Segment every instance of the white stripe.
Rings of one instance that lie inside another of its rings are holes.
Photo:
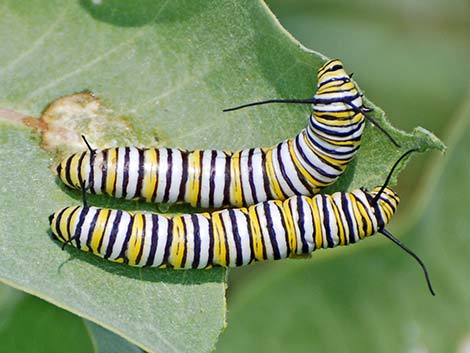
[[[103,151],[101,150],[97,150],[99,151],[96,151],[94,160],[93,165],[94,174],[93,181],[94,185],[93,189],[97,195],[102,193],[101,189],[102,171],[104,166],[103,165]]]
[[[186,240],[185,244],[186,250],[186,256],[185,263],[182,264],[183,267],[187,269],[192,268],[192,264],[194,259],[194,228],[190,213],[182,216],[186,229]]]
[[[199,263],[198,268],[202,268],[206,267],[208,263],[209,247],[209,220],[205,217],[201,215],[197,215],[198,219],[199,226],[200,232],[200,259]]]
[[[224,195],[223,195],[225,183],[225,172],[226,158],[225,154],[221,151],[217,151],[215,166],[215,177],[214,175],[215,180],[214,201],[214,207],[218,207],[222,206],[223,202]]]
[[[156,202],[161,202],[163,199],[166,186],[166,175],[168,167],[167,158],[168,156],[168,152],[166,148],[162,148],[158,150],[160,154],[158,170],[158,183],[156,195]]]
[[[238,234],[240,238],[241,251],[242,261],[244,266],[249,263],[252,256],[251,252],[251,248],[250,246],[251,240],[248,221],[247,215],[238,209],[233,209],[236,219]]]
[[[255,203],[255,200],[253,200],[251,188],[249,180],[249,173],[248,162],[249,160],[248,155],[248,151],[250,151],[246,149],[241,152],[240,157],[240,172],[242,181],[243,193],[243,197],[245,201],[246,204],[250,205]]]
[[[100,248],[98,249],[101,256],[105,256],[106,252],[110,239],[112,228],[113,223],[117,215],[118,211],[116,210],[110,210],[106,228],[105,229],[102,239],[102,244]]]
[[[200,206],[204,208],[210,207],[209,206],[210,180],[211,170],[211,157],[212,151],[208,150],[202,152],[202,170],[200,190],[201,197],[200,198]]]
[[[117,235],[109,259],[113,260],[117,259],[121,252],[123,248],[127,230],[131,219],[131,216],[126,212],[122,212],[121,220],[120,221],[118,227]],[[127,248],[127,243],[126,246]]]
[[[122,197],[123,191],[124,166],[125,153],[125,149],[124,147],[120,147],[118,148],[117,149],[117,155],[116,176],[116,188],[115,197],[119,198]]]
[[[324,220],[323,206],[323,202],[322,197],[317,197],[313,198],[313,200],[316,204],[320,215],[319,219],[321,228],[322,238],[322,248],[327,248],[328,246],[328,242],[326,236],[326,229],[325,229],[323,220]]]
[[[264,187],[264,175],[266,172],[265,168],[263,164],[262,153],[261,149],[257,148],[253,151],[252,162],[253,180],[255,187],[256,194],[255,192],[256,199],[254,203],[264,201],[268,199],[268,197]]]
[[[168,229],[168,225],[169,223],[167,218],[163,216],[158,216],[157,223],[158,221],[158,228],[156,237],[157,241],[156,249],[155,252],[155,256],[152,265],[153,266],[157,267],[163,264],[163,261],[165,252],[165,248],[167,240],[169,230]]]
[[[139,154],[137,148],[131,147],[129,153],[129,177],[128,184],[126,190],[126,199],[131,199],[135,198],[137,191],[136,189],[138,180],[139,162]]]
[[[288,196],[293,196],[299,194],[306,195],[310,194],[310,191],[306,189],[300,180],[297,173],[297,168],[294,163],[291,157],[288,146],[288,142],[283,142],[281,149],[281,157],[284,164],[286,174],[295,188],[294,192],[292,194],[288,194]]]
[[[183,168],[182,161],[182,155],[181,150],[173,149],[171,165],[172,169],[171,170],[171,181],[170,179],[171,184],[169,192],[168,203],[174,203],[178,200],[179,190],[181,185]]]
[[[286,258],[289,253],[289,247],[286,240],[286,228],[283,226],[281,213],[278,207],[273,203],[269,203],[269,208],[271,212],[271,216],[274,230],[280,255],[281,258]]]
[[[236,247],[233,235],[233,231],[231,222],[229,214],[229,211],[223,211],[225,212],[221,212],[220,216],[222,220],[224,227],[226,238],[226,249],[229,253],[229,262],[226,266],[233,267],[234,267],[236,263],[236,256],[237,254]]]

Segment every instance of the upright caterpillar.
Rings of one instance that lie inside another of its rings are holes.
[[[313,109],[308,126],[295,137],[284,141],[271,148],[254,148],[233,152],[210,150],[187,151],[179,149],[160,148],[156,149],[124,147],[94,150],[88,145],[89,151],[73,154],[61,162],[56,169],[59,177],[68,187],[77,188],[86,180],[86,189],[95,194],[105,194],[128,199],[140,198],[150,202],[161,202],[166,203],[185,202],[195,206],[215,208],[230,205],[240,207],[272,199],[283,200],[294,195],[312,195],[318,193],[320,189],[335,182],[358,151],[368,109],[364,107],[360,93],[338,60],[330,60],[318,70],[318,88],[314,98],[305,100],[284,100],[291,103],[313,103]],[[250,105],[279,101],[256,102]]]
[[[176,269],[207,268],[214,266],[234,267],[246,265],[256,261],[275,260],[310,253],[318,249],[353,244],[379,231],[414,256],[423,268],[430,290],[434,294],[424,265],[419,258],[383,228],[388,224],[396,210],[399,200],[398,195],[387,186],[388,177],[386,183],[370,192],[360,189],[349,192],[337,192],[331,195],[294,196],[282,201],[277,200],[264,202],[245,208],[219,210],[211,213],[187,214],[172,216],[139,212],[128,212],[87,206],[84,199],[84,206],[65,207],[49,217],[53,236],[60,241],[109,260],[135,266],[169,267]],[[409,151],[393,167],[389,177],[398,163]]]

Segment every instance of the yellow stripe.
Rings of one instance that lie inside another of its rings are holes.
[[[303,138],[305,142],[308,146],[311,151],[320,158],[324,160],[329,162],[331,164],[339,167],[343,172],[345,168],[346,167],[342,167],[340,164],[341,161],[338,160],[330,157],[322,153],[318,153],[320,152],[312,145],[311,144],[308,138],[306,133],[303,133]],[[325,186],[330,185],[330,183],[317,183],[318,186]]]
[[[297,237],[293,219],[292,212],[289,199],[283,202],[279,201],[275,201],[275,203],[280,209],[285,222],[289,245],[290,249],[289,254],[296,254],[298,251],[297,246],[298,242],[297,241]]]
[[[338,230],[340,241],[340,245],[342,245],[346,244],[346,240],[343,223],[338,209],[336,204],[335,204],[333,199],[334,198],[329,195],[327,196],[330,201],[333,211],[335,215],[336,222],[338,226]]]
[[[263,244],[262,235],[258,218],[256,211],[256,206],[253,206],[248,209],[250,226],[252,235],[252,240],[253,246],[254,256],[257,261],[264,261],[263,252]]]
[[[189,188],[188,201],[193,207],[197,205],[197,200],[200,187],[200,179],[201,169],[200,167],[201,151],[198,150],[188,154],[189,176]]]
[[[313,198],[307,198],[305,199],[310,206],[312,211],[312,218],[314,223],[315,247],[317,249],[321,248],[323,244],[323,234],[321,225],[322,223],[322,218],[320,213],[316,202],[316,198],[312,199]]]
[[[283,193],[274,171],[273,158],[272,160],[273,149],[269,149],[266,154],[266,168],[270,182],[270,186],[272,191],[274,194],[274,199],[282,200],[286,199],[286,197]]]
[[[117,148],[112,148],[108,150],[107,163],[107,167],[106,165],[107,170],[106,187],[105,189],[108,194],[112,195],[113,187],[116,180],[117,164]]]
[[[85,184],[85,186],[88,186],[90,184],[89,181],[87,170],[90,164],[90,153],[88,152],[86,152],[82,161],[82,165],[81,167],[80,174]]]
[[[109,209],[102,209],[98,211],[99,213],[92,234],[90,245],[90,250],[95,254],[99,254],[99,245],[102,238],[104,234],[106,222],[106,220],[110,211]]]
[[[362,203],[358,202],[357,201],[357,205],[360,213],[365,220],[366,224],[366,230],[364,236],[368,236],[372,234],[373,227],[372,222],[368,213],[367,210]]]
[[[127,255],[128,260],[130,265],[137,265],[137,258],[140,251],[143,245],[144,219],[143,214],[139,213],[134,213],[134,220],[128,244]]]
[[[63,235],[66,240],[68,240],[73,236],[70,234],[69,233],[67,224],[71,214],[75,208],[69,207],[71,208],[67,208],[62,215],[61,220],[59,224],[59,229],[61,234]]]
[[[356,222],[356,230],[358,233],[359,238],[363,239],[365,235],[363,231],[362,232],[363,227],[363,223],[361,215],[358,208],[358,203],[355,196],[352,194],[348,194],[348,196],[347,196],[351,201],[352,209],[354,214],[354,218]]]
[[[226,259],[226,251],[225,235],[223,227],[222,220],[220,216],[220,212],[214,212],[212,215],[212,221],[214,233],[214,263],[223,266],[227,266]]]
[[[174,216],[173,219],[173,229],[172,227],[173,237],[172,244],[170,250],[169,262],[177,269],[182,268],[182,262],[185,249],[185,244],[184,225],[181,216]]]
[[[70,180],[71,178],[73,184],[72,187],[78,187],[80,186],[80,182],[79,182],[77,173],[78,169],[78,164],[81,154],[82,153],[78,153],[74,155],[73,154],[72,160],[70,166]]]
[[[243,199],[242,184],[240,170],[240,155],[241,151],[237,151],[233,153],[230,159],[230,171],[232,184],[231,193],[232,204],[237,207],[241,207],[243,204]]]
[[[157,186],[158,163],[157,158],[157,153],[155,149],[149,149],[144,151],[144,159],[146,167],[150,166],[150,168],[144,169],[144,175],[142,189],[142,195],[147,202],[151,201],[152,196]]]
[[[319,189],[320,188],[316,185],[320,185],[324,184],[320,182],[313,177],[303,166],[300,162],[294,149],[293,142],[290,138],[287,142],[290,155],[297,169],[307,181],[309,184],[313,189],[309,191],[313,194],[317,193]]]

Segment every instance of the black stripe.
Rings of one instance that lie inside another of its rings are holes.
[[[370,208],[371,207],[367,204],[364,204],[360,198],[355,197],[357,204],[361,204],[365,210],[366,214],[367,214],[367,218],[360,212],[358,213],[360,213],[363,225],[362,227],[364,234],[368,234],[369,232],[368,233],[367,221],[371,221]]]
[[[129,263],[129,259],[127,255],[126,257],[126,253],[129,247],[129,243],[132,232],[134,221],[134,216],[130,214],[130,219],[123,244],[122,247],[121,251],[117,258],[123,258],[125,264]]]
[[[122,197],[126,199],[127,193],[127,189],[129,181],[129,175],[130,169],[129,171],[130,159],[130,149],[129,147],[125,147],[124,157],[123,172],[122,192]]]
[[[298,191],[293,184],[293,183],[288,176],[286,171],[285,166],[282,160],[282,152],[281,154],[283,144],[279,144],[277,147],[277,156],[278,162],[281,172],[283,178],[286,182],[293,193],[297,193]],[[286,145],[288,154],[290,153],[288,149],[288,145]],[[308,190],[308,186],[306,189]],[[288,193],[283,192],[286,194]]]
[[[68,241],[69,240],[76,234],[72,234],[71,223],[71,219],[72,221],[73,216],[77,211],[80,207],[81,206],[77,206],[69,215],[67,219],[67,230],[69,237]]]
[[[231,204],[230,203],[230,195],[231,179],[231,175],[230,171],[231,167],[231,159],[232,155],[226,152],[223,152],[225,156],[225,173],[223,193],[224,196],[222,206]]]
[[[184,243],[183,254],[181,264],[181,268],[184,268],[185,266],[186,261],[187,257],[188,239],[187,232],[187,228],[186,224],[185,219],[184,217],[181,217],[181,219],[183,226],[183,232],[182,236],[184,237]],[[178,240],[181,241],[181,239]]]
[[[351,213],[348,208],[348,203],[347,194],[345,193],[341,193],[341,208],[344,215],[346,219],[347,227],[347,229],[345,229],[345,233],[349,238],[349,243],[352,244],[356,242],[356,236],[355,229],[353,229],[353,223]]]
[[[106,193],[106,184],[108,169],[107,163],[108,161],[108,149],[106,149],[102,151],[103,160],[102,165],[101,191],[102,193]]]
[[[149,254],[146,262],[144,266],[151,266],[153,263],[155,259],[157,246],[159,240],[158,235],[158,221],[159,217],[156,213],[151,215],[152,219],[152,231],[150,240],[151,242]]]
[[[90,173],[88,177],[88,181],[89,189],[92,194],[96,194],[96,192],[94,186],[94,164],[96,153],[94,150],[93,152],[89,152],[90,154],[90,163],[89,167]]]
[[[241,266],[243,263],[243,258],[242,247],[241,243],[242,241],[239,233],[237,221],[236,217],[235,212],[232,208],[227,210],[228,211],[231,223],[232,230],[232,234],[234,241],[236,249],[236,260],[235,262],[236,266]]]
[[[297,149],[300,155],[303,160],[310,168],[315,170],[318,174],[322,175],[328,178],[334,178],[338,177],[339,174],[342,173],[341,169],[337,166],[332,164],[324,159],[320,156],[317,154],[322,152],[320,151],[316,151],[312,149],[311,151],[325,164],[333,168],[334,169],[338,170],[338,174],[331,174],[327,172],[311,162],[304,152],[300,145],[298,143],[298,147]],[[300,135],[298,135],[297,138],[300,138]]]
[[[207,265],[213,265],[214,263],[214,229],[212,221],[212,216],[209,220],[208,225],[209,223],[208,228],[209,233],[208,235],[209,239],[208,256],[208,260]]]
[[[199,220],[197,215],[193,214],[191,214],[191,219],[193,223],[194,243],[194,256],[191,268],[196,268],[199,266],[200,258],[201,246],[200,231]]]
[[[305,237],[305,232],[304,221],[305,223],[304,215],[303,202],[301,197],[297,196],[296,199],[296,205],[298,216],[298,221],[297,223],[299,228],[299,232],[302,243],[302,253],[304,254],[308,254],[309,250],[308,243]],[[291,210],[291,211],[293,215],[293,211]]]
[[[115,156],[116,154],[115,161],[112,163],[115,165],[114,172],[114,182],[112,186],[111,195],[114,196],[116,195],[116,191],[118,175],[119,156],[119,149],[117,148],[113,149],[116,151]]]
[[[74,184],[71,177],[71,164],[76,155],[74,154],[68,158],[66,162],[65,173],[65,178],[68,184],[72,187],[74,186]]]
[[[142,230],[141,234],[142,234],[141,246],[140,246],[138,254],[135,261],[136,265],[139,264],[140,261],[142,257],[144,246],[145,238],[146,220],[145,216],[142,215],[142,220],[143,222],[142,226]]]
[[[247,160],[248,178],[249,184],[250,186],[252,199],[254,204],[258,202],[256,195],[256,190],[254,181],[253,162],[253,155],[255,150],[253,149],[249,149],[248,152]]]
[[[167,233],[167,237],[165,246],[163,259],[162,264],[164,264],[168,266],[168,267],[172,267],[172,266],[169,262],[169,258],[171,246],[173,239],[173,221],[170,217],[168,220]]]
[[[209,208],[213,208],[214,206],[214,199],[215,185],[216,165],[217,151],[213,150],[212,149],[211,154],[210,172],[209,181],[209,200],[208,204]]]
[[[279,206],[275,205],[280,214],[282,226],[283,232],[284,230],[284,234],[287,250],[286,256],[288,257],[290,254],[289,236],[288,233],[287,228],[287,224],[285,219],[286,217],[284,214],[282,206],[283,205]],[[280,254],[281,258],[283,258],[282,255],[283,254]],[[296,250],[298,249],[294,249],[295,254],[296,252]]]
[[[250,255],[250,259],[249,263],[253,263],[251,262],[255,261],[254,242],[254,238],[251,226],[252,222],[250,215],[249,214],[244,214],[244,215],[246,219],[248,232],[249,234],[249,239]],[[251,207],[255,207],[257,206],[253,206]]]
[[[258,207],[255,207],[255,212],[257,216],[258,223],[260,227],[259,227],[261,231],[260,238],[261,238],[262,250],[262,259],[266,260],[267,258],[267,254],[266,247],[263,234],[262,229],[260,222],[260,216],[257,210],[258,210]]]
[[[267,195],[267,199],[274,199],[273,194],[271,190],[269,176],[268,178],[267,165],[267,154],[263,151],[261,149],[262,154],[261,157],[262,165],[263,179],[263,183],[265,194]]]
[[[95,209],[95,215],[94,215],[90,224],[88,233],[86,237],[86,245],[89,247],[87,248],[91,248],[92,235],[94,230],[96,226],[96,222],[99,215],[102,210],[100,209]]]
[[[108,243],[104,257],[106,259],[107,259],[111,256],[112,252],[116,239],[118,235],[119,226],[120,224],[123,212],[119,210],[116,210],[117,214],[113,222],[113,224],[111,229]]]
[[[272,247],[273,249],[273,258],[276,260],[281,258],[280,254],[279,247],[276,236],[275,228],[273,224],[272,218],[269,206],[268,207],[268,202],[264,202],[263,204],[263,208],[266,219],[267,225],[267,229]],[[267,256],[264,257],[267,258]]]
[[[168,202],[169,198],[169,193],[171,185],[171,179],[173,166],[172,163],[172,151],[171,149],[167,149],[167,165],[166,180],[166,184],[164,194],[162,201],[163,203]]]
[[[154,150],[156,154],[156,162],[157,166],[155,169],[155,179],[156,181],[155,186],[152,193],[151,200],[151,201],[155,202],[157,197],[157,193],[159,182],[159,177],[158,177],[160,166],[160,153],[159,149],[154,149]]]
[[[101,255],[101,250],[106,231],[111,213],[114,212],[110,210],[107,215],[105,222],[105,224],[103,230],[102,236],[99,243],[97,249],[99,254],[100,253]]]
[[[203,175],[202,170],[203,166],[203,162],[204,152],[200,151],[193,152],[199,154],[199,181],[198,185],[199,185],[198,189],[197,198],[197,203],[198,205],[201,204],[202,183],[202,179]]]
[[[77,174],[80,186],[85,185],[82,174],[82,169],[83,159],[87,153],[86,151],[81,154],[81,155],[78,162],[78,169]]]
[[[80,214],[78,224],[77,222],[76,233],[78,230],[81,234],[83,224],[86,216],[88,213],[90,209],[89,207],[83,207],[82,211]],[[80,237],[81,236],[77,237],[75,241],[76,243],[76,247],[81,250]],[[74,237],[76,234],[75,232]]]
[[[139,148],[135,149],[137,150],[139,157],[139,164],[137,182],[135,193],[132,197],[139,196],[142,194],[142,188],[144,175],[145,169],[145,163],[144,165],[145,160],[144,155],[144,151]]]
[[[327,206],[328,201],[329,203],[328,197],[322,194],[321,197],[322,202],[323,220],[323,224],[325,228],[325,233],[327,241],[328,246],[329,248],[333,248],[335,246],[332,234],[331,235],[332,231],[329,223],[331,217],[330,212]]]
[[[221,222],[224,234],[225,250],[225,263],[227,267],[229,266],[230,262],[230,250],[228,242],[227,234],[227,230],[225,224],[225,222],[221,214],[219,212],[219,216],[218,216]],[[220,239],[220,243],[222,244],[222,239]]]
[[[189,170],[188,161],[188,152],[184,151],[183,153],[182,151],[182,175],[180,184],[179,193],[177,199],[179,201],[184,201],[185,199],[186,188],[186,184],[188,177],[188,168]]]
[[[65,209],[60,210],[56,217],[55,228],[57,232],[57,236],[63,240],[65,242],[66,240],[64,234],[63,235],[60,229],[61,217],[62,219],[63,215],[67,208],[63,208]]]

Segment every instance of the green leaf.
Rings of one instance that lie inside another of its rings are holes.
[[[119,353],[143,353],[140,349],[132,345],[120,337],[95,324],[80,318],[44,301],[16,290],[10,287],[0,284],[0,339],[3,351],[38,353],[42,352]],[[24,339],[26,331],[29,339]]]
[[[225,271],[221,269],[206,271],[180,271],[128,268],[123,265],[113,264],[73,249],[63,250],[49,236],[48,215],[63,206],[80,203],[80,193],[64,189],[50,169],[56,156],[42,149],[40,136],[24,126],[24,116],[39,117],[49,104],[59,97],[89,90],[101,99],[104,123],[94,126],[90,115],[78,114],[77,134],[85,132],[94,146],[110,146],[133,141],[137,144],[189,148],[213,148],[228,149],[270,145],[298,133],[307,123],[309,107],[273,105],[222,114],[222,109],[242,103],[273,97],[310,97],[314,92],[316,71],[325,59],[322,55],[307,50],[285,32],[261,1],[208,1],[108,0],[28,1],[6,0],[1,3],[0,38],[3,47],[0,59],[0,205],[0,279],[7,284],[35,295],[109,329],[148,351],[171,352],[206,352],[211,350],[225,324]],[[406,148],[418,146],[422,150],[443,148],[442,142],[420,128],[408,134],[391,128],[381,110],[369,102],[376,119],[402,143],[402,149],[398,150],[375,128],[367,126],[360,153],[339,183],[328,190],[348,189],[359,186],[373,187],[382,183],[391,165]],[[122,208],[145,207],[139,204],[94,197],[89,202]],[[153,205],[145,205],[146,209],[159,210]],[[27,119],[28,125],[38,120]]]
[[[421,270],[411,258],[383,238],[364,242],[364,246],[337,250],[343,256],[327,257],[320,253],[314,255],[317,261],[288,261],[258,268],[245,278],[243,289],[234,292],[231,298],[228,319],[230,324],[218,343],[217,353],[246,351],[267,352],[405,352],[412,351],[435,352],[464,352],[470,339],[470,283],[468,279],[469,230],[468,203],[470,199],[470,190],[467,186],[470,167],[468,162],[470,100],[470,96],[451,128],[449,158],[435,160],[436,166],[426,185],[426,196],[419,201],[424,202],[425,212],[405,233],[393,232],[421,257],[428,267],[437,294],[434,298],[429,293]]]

